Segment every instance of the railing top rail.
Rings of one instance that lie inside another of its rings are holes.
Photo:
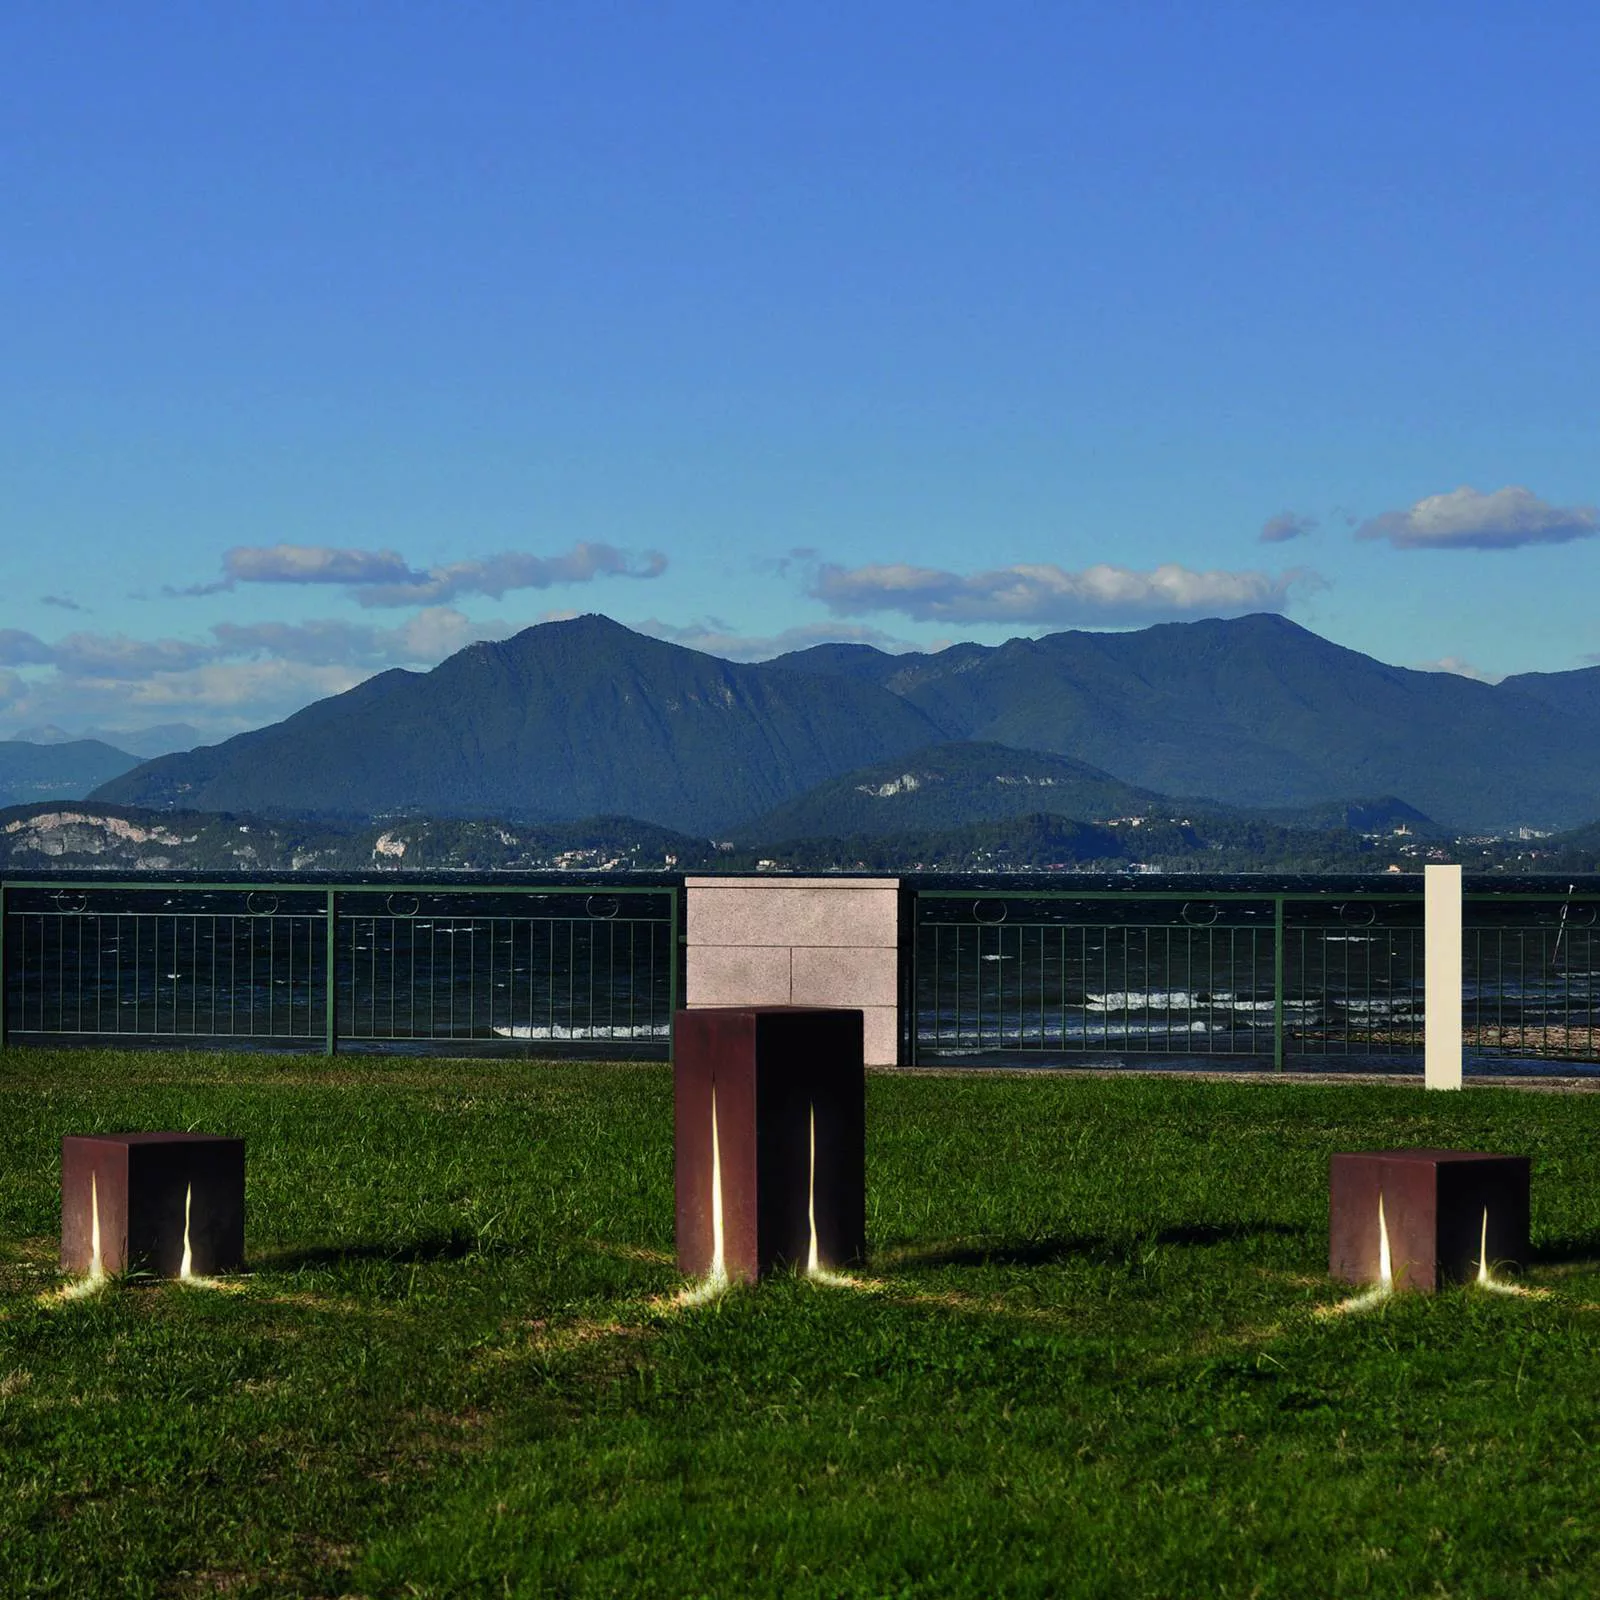
[[[796,876],[849,879],[895,877],[905,890],[928,895],[980,893],[989,898],[1203,898],[1212,899],[1339,898],[1404,899],[1423,894],[1424,874],[1160,873],[1081,873],[1066,871],[971,873],[863,873],[697,872],[692,877],[755,878],[777,884]],[[370,871],[262,870],[245,873],[172,869],[133,874],[41,866],[0,874],[0,888],[106,888],[175,887],[210,890],[295,887],[342,892],[425,889],[438,892],[561,891],[592,893],[682,889],[687,875],[683,872],[576,869],[439,871],[379,868]],[[1464,895],[1474,899],[1600,899],[1600,874],[1464,874]]]
[[[904,888],[929,896],[976,895],[991,899],[1093,899],[1288,900],[1359,899],[1392,901],[1423,897],[1423,874],[1312,875],[1176,874],[1101,875],[1041,872],[1033,875],[901,875]],[[1463,897],[1478,900],[1600,900],[1600,875],[1536,875],[1463,874]]]
[[[179,889],[203,892],[242,892],[260,889],[297,889],[339,893],[430,892],[445,894],[534,893],[606,894],[660,892],[682,888],[681,875],[643,875],[629,878],[564,875],[537,876],[530,874],[464,875],[460,878],[424,874],[376,876],[372,878],[304,873],[267,873],[233,877],[202,874],[149,874],[136,877],[95,877],[76,872],[57,876],[0,877],[0,886],[6,889],[93,890]]]

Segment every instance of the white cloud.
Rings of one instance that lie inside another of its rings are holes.
[[[318,665],[274,659],[239,662],[215,662],[180,673],[159,673],[128,685],[128,693],[117,698],[117,706],[170,709],[178,706],[196,713],[223,711],[253,723],[252,714],[273,706],[295,709],[312,701],[349,690],[371,674],[362,669],[336,665]],[[288,714],[284,710],[268,711],[268,719]]]
[[[0,629],[0,666],[10,667],[47,664],[53,661],[53,648],[33,634],[20,629]]]
[[[913,644],[876,628],[864,625],[821,622],[792,627],[764,637],[740,634],[715,617],[680,627],[653,618],[634,625],[638,631],[725,659],[740,661],[762,661],[792,651],[806,649],[818,644],[842,642],[867,644],[892,653],[917,648]]]
[[[163,591],[169,595],[202,596],[233,589],[240,583],[298,584],[337,584],[348,585],[419,581],[426,575],[414,572],[397,552],[390,550],[375,551],[282,543],[264,547],[233,547],[224,553],[222,580]]]
[[[141,720],[142,714],[157,711],[167,718],[180,711],[211,740],[278,719],[315,700],[348,689],[370,674],[366,669],[265,659],[245,661],[216,661],[178,671],[158,671],[141,678],[68,676],[57,673],[0,686],[0,702],[15,723],[44,722],[73,726],[100,721]]]
[[[1268,519],[1260,531],[1259,538],[1261,542],[1272,543],[1284,542],[1306,536],[1315,531],[1319,525],[1316,517],[1285,510]]]
[[[918,621],[1126,625],[1287,609],[1293,590],[1319,587],[1322,580],[1302,568],[1275,575],[1257,571],[1195,571],[1171,562],[1145,573],[1103,563],[1073,573],[1050,564],[1025,564],[968,575],[901,564],[875,564],[852,569],[825,563],[816,569],[809,592],[840,616],[892,610]]]
[[[418,577],[397,552],[280,544],[269,547],[234,547],[224,555],[224,571],[228,578],[236,582],[301,584],[314,583],[362,584],[410,581]]]
[[[211,629],[221,655],[242,656],[258,654],[310,664],[362,665],[377,668],[399,665],[432,665],[478,639],[503,637],[513,630],[511,623],[476,623],[454,608],[435,607],[425,609],[395,628],[385,628],[333,619],[297,623],[217,624]]]
[[[241,584],[339,585],[364,607],[389,608],[441,602],[476,593],[498,599],[511,590],[588,582],[607,576],[654,578],[666,570],[667,558],[657,550],[636,554],[602,542],[579,542],[565,553],[548,557],[514,551],[421,569],[412,568],[398,552],[286,544],[263,547],[236,547],[224,553],[224,576],[217,581],[163,590],[168,596],[204,596],[230,590]]]
[[[1492,684],[1500,681],[1499,676],[1491,674],[1459,657],[1447,656],[1437,660],[1414,663],[1414,670],[1449,673],[1477,681]]]
[[[153,708],[181,708],[213,735],[277,719],[313,700],[351,688],[375,671],[395,666],[428,668],[477,639],[504,637],[515,629],[510,623],[477,623],[450,607],[427,608],[392,629],[338,620],[213,625],[208,639],[139,641],[120,635],[74,633],[52,644],[22,630],[0,630],[0,665],[34,669],[25,675],[0,672],[8,715],[29,720],[80,722]]]
[[[22,630],[0,630],[0,665],[52,667],[70,676],[136,677],[149,672],[191,666],[214,655],[215,647],[204,643],[167,639],[141,642],[124,636],[77,632],[52,644]]]
[[[214,658],[218,647],[207,643],[173,639],[137,640],[125,636],[81,632],[68,635],[52,648],[51,662],[58,670],[72,677],[136,679],[157,672],[183,671]]]
[[[507,552],[485,558],[441,565],[403,580],[356,587],[351,592],[363,607],[395,607],[448,600],[471,593],[498,599],[511,590],[586,582],[605,576],[655,578],[666,569],[666,557],[656,550],[637,555],[604,543],[580,542],[563,555],[547,558],[520,552]]]
[[[1426,497],[1405,510],[1386,512],[1365,522],[1356,533],[1359,540],[1385,539],[1397,548],[1440,549],[1506,549],[1529,545],[1562,543],[1593,536],[1600,531],[1600,515],[1593,506],[1554,507],[1524,487],[1508,486],[1486,494],[1465,486],[1450,492]]]

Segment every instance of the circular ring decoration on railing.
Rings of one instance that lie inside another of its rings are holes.
[[[1571,905],[1565,919],[1568,927],[1590,927],[1595,925],[1598,913],[1595,904]]]
[[[1221,907],[1215,903],[1203,902],[1185,902],[1181,908],[1180,915],[1185,924],[1195,927],[1209,926],[1217,921],[1221,912]]]
[[[1006,902],[991,900],[974,901],[972,912],[974,920],[981,924],[995,925],[1005,922],[1008,912]]]
[[[57,891],[53,896],[60,910],[66,914],[76,915],[84,913],[87,908],[87,897],[85,893],[69,894],[65,891]]]
[[[586,912],[592,918],[600,920],[608,920],[616,917],[620,909],[620,902],[615,896],[605,895],[591,895],[586,901]]]
[[[249,915],[269,916],[275,914],[279,905],[279,897],[269,892],[253,891],[248,894],[246,901],[246,910]]]
[[[389,894],[386,899],[386,908],[391,915],[404,918],[414,917],[420,909],[420,902],[417,896],[408,894]]]
[[[1347,926],[1358,927],[1370,926],[1376,921],[1376,908],[1370,904],[1359,902],[1347,902],[1338,906],[1338,913],[1341,923]]]

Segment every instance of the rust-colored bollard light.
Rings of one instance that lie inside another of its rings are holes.
[[[812,1272],[859,1262],[865,1253],[863,1013],[858,1009],[760,1006],[682,1010],[675,1016],[676,1202],[678,1262],[685,1275],[751,1282],[786,1263]]]
[[[1334,1154],[1330,1166],[1330,1275],[1345,1282],[1432,1293],[1447,1282],[1489,1281],[1497,1268],[1522,1268],[1529,1254],[1529,1158],[1442,1149],[1402,1149],[1388,1151]]]
[[[136,1267],[162,1277],[200,1277],[241,1267],[244,1253],[244,1140],[184,1132],[135,1132],[98,1135],[70,1135],[63,1138],[61,1268],[69,1274],[97,1276]]]

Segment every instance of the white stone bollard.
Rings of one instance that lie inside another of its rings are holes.
[[[1425,896],[1425,1088],[1459,1090],[1462,1086],[1462,990],[1463,986],[1462,869],[1459,865],[1427,865],[1424,870]]]
[[[686,879],[686,995],[688,1007],[786,1005],[851,1007],[864,1012],[866,1065],[895,1065],[898,1048],[898,879],[690,877]]]

